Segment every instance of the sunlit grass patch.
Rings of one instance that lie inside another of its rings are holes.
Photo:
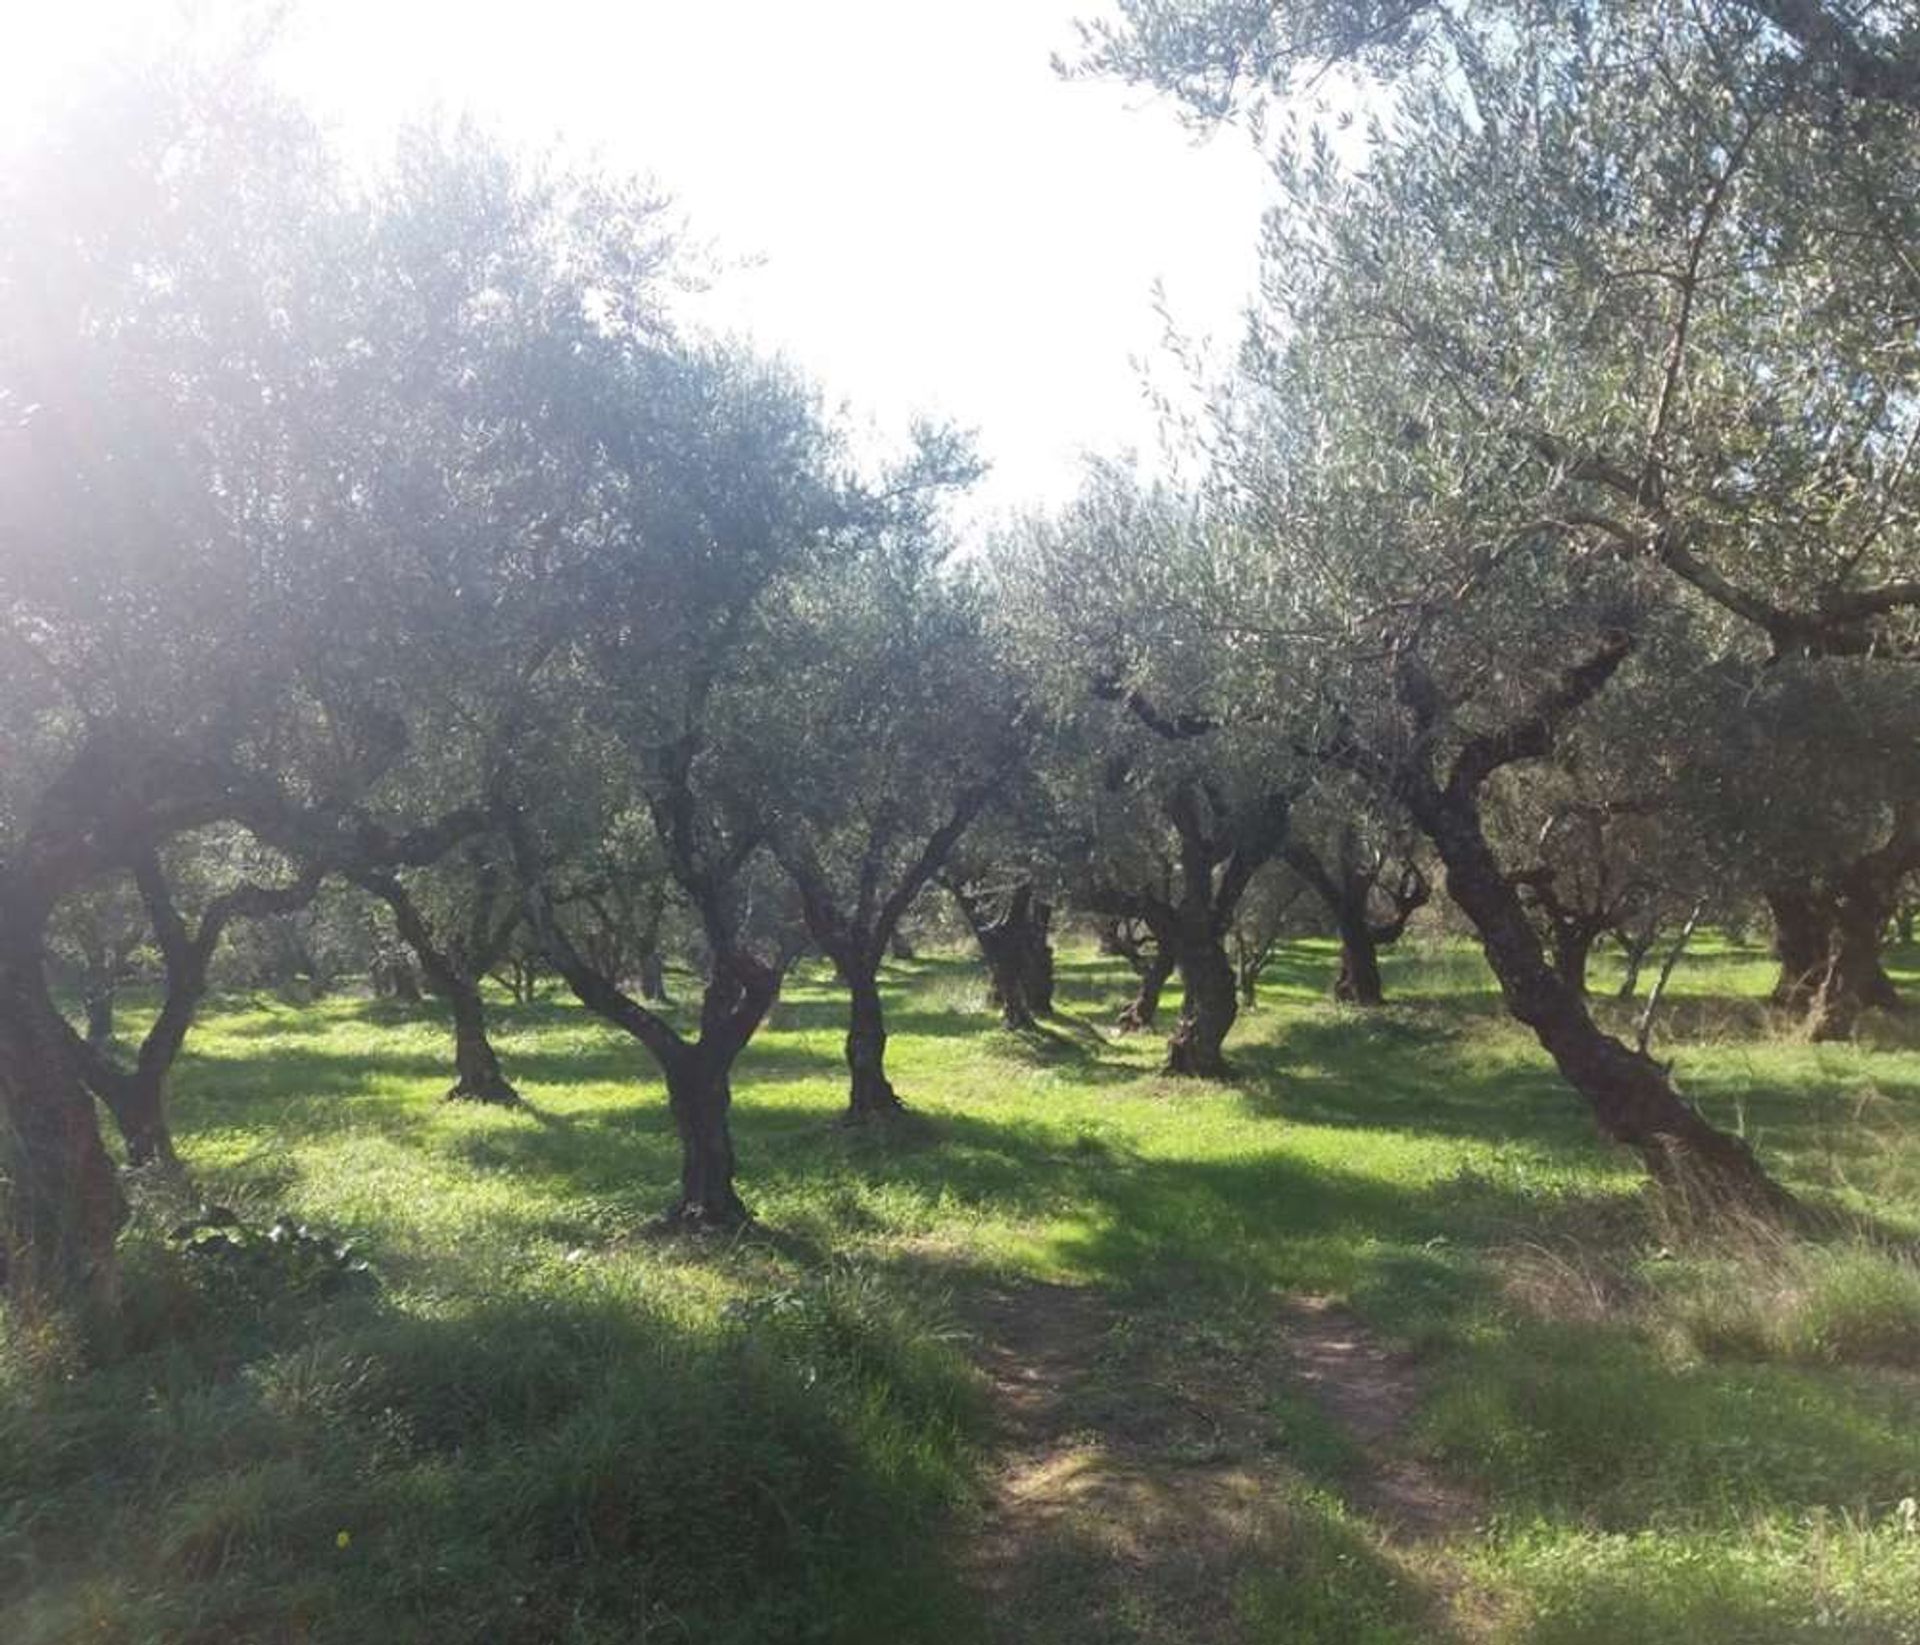
[[[1501,1018],[1479,956],[1453,944],[1394,953],[1382,1013],[1327,1004],[1332,945],[1296,944],[1231,1044],[1235,1078],[1211,1089],[1164,1077],[1162,1037],[1108,1032],[1130,974],[1084,950],[1063,956],[1062,1020],[1031,1036],[998,1028],[969,961],[933,956],[890,974],[891,1074],[919,1122],[897,1132],[843,1129],[842,999],[818,967],[796,976],[735,1082],[741,1186],[762,1227],[742,1240],[685,1246],[649,1236],[678,1169],[661,1083],[637,1048],[558,996],[494,1007],[501,1056],[528,1100],[517,1112],[443,1104],[450,1050],[443,1019],[358,999],[221,1001],[178,1072],[177,1129],[199,1193],[264,1224],[284,1212],[357,1245],[380,1280],[373,1296],[298,1297],[242,1315],[181,1268],[157,1203],[127,1247],[130,1307],[113,1340],[15,1317],[0,1344],[0,1638],[463,1640],[969,1640],[981,1622],[954,1563],[991,1437],[955,1326],[975,1288],[1023,1277],[1068,1281],[1102,1297],[1155,1385],[1197,1400],[1224,1366],[1256,1388],[1277,1519],[1259,1565],[1228,1597],[1252,1638],[1311,1639],[1901,1639],[1914,1556],[1899,1505],[1920,1489],[1920,1289],[1902,1243],[1920,1231],[1920,1052],[1808,1044],[1739,1025],[1771,978],[1763,954],[1708,948],[1682,968],[1679,1000],[1735,1001],[1720,1017],[1675,1011],[1661,1049],[1714,1120],[1741,1127],[1788,1182],[1853,1233],[1717,1244],[1662,1227],[1632,1161],[1605,1147],[1528,1037]],[[1342,1494],[1364,1460],[1295,1385],[1275,1345],[1289,1298],[1332,1296],[1413,1358],[1424,1395],[1404,1443],[1486,1501],[1483,1540],[1406,1560]]]

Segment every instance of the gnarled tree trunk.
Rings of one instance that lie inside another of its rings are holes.
[[[1192,940],[1181,943],[1177,961],[1184,993],[1181,1015],[1168,1044],[1168,1072],[1204,1078],[1224,1078],[1228,1071],[1223,1045],[1238,1015],[1238,999],[1232,964],[1218,939],[1196,933]]]
[[[1333,999],[1366,1008],[1384,1005],[1384,992],[1377,947],[1371,923],[1363,908],[1356,917],[1343,913],[1338,922],[1341,945],[1341,960],[1332,988]]]
[[[1000,1011],[1004,1025],[1010,1029],[1027,1029],[1051,1014],[1054,984],[1053,954],[1049,938],[1051,907],[1027,882],[1018,883],[1007,893],[1004,907],[996,906],[994,897],[974,889],[954,878],[944,882],[971,929],[989,973],[989,1003]]]
[[[854,1123],[897,1117],[905,1108],[884,1071],[887,1034],[877,978],[877,966],[857,962],[840,967],[850,994],[849,1023],[845,1041],[845,1054],[850,1076],[850,1092],[847,1119]]]
[[[1387,757],[1344,729],[1327,755],[1403,803],[1441,857],[1448,892],[1474,926],[1510,1013],[1529,1028],[1588,1106],[1603,1134],[1633,1150],[1672,1200],[1698,1213],[1718,1214],[1732,1207],[1773,1214],[1791,1207],[1791,1198],[1765,1173],[1744,1140],[1715,1128],[1680,1095],[1663,1066],[1598,1029],[1583,997],[1568,986],[1547,961],[1517,886],[1502,868],[1488,839],[1478,803],[1478,791],[1495,770],[1551,752],[1558,725],[1603,688],[1634,648],[1630,631],[1605,633],[1594,653],[1563,670],[1522,713],[1505,724],[1467,738],[1443,778],[1427,762]],[[1442,689],[1411,645],[1394,659],[1394,690],[1416,740],[1431,744],[1450,712]]]
[[[1775,923],[1774,951],[1781,969],[1772,994],[1773,1004],[1802,1018],[1813,1040],[1835,1040],[1850,1037],[1862,1013],[1871,1008],[1898,1009],[1902,1003],[1881,959],[1883,936],[1892,908],[1894,887],[1882,884],[1869,865],[1855,863],[1828,885],[1819,881],[1777,882],[1765,892]]]
[[[362,872],[358,882],[389,905],[400,935],[415,955],[432,989],[449,1003],[454,1025],[456,1079],[444,1099],[510,1106],[519,1103],[519,1095],[505,1075],[487,1033],[485,1007],[477,983],[436,940],[422,913],[400,881],[390,873]]]
[[[487,1031],[484,1003],[476,983],[451,967],[438,980],[451,1009],[454,1021],[456,1081],[446,1094],[447,1100],[474,1101],[511,1107],[520,1100],[516,1089],[505,1076]]]
[[[1570,990],[1583,996],[1588,992],[1588,974],[1592,948],[1599,934],[1598,930],[1584,923],[1569,922],[1556,925],[1553,935],[1553,965],[1557,974]]]
[[[1407,861],[1393,883],[1382,881],[1389,859],[1386,851],[1364,852],[1358,829],[1350,823],[1340,829],[1331,869],[1306,840],[1289,841],[1284,852],[1285,860],[1299,878],[1315,892],[1334,921],[1341,943],[1341,961],[1330,990],[1335,1001],[1373,1009],[1384,1004],[1384,990],[1379,961],[1379,948],[1398,941],[1412,915],[1430,899],[1430,886],[1417,864]],[[1393,910],[1387,918],[1376,919],[1374,909],[1376,895]]]
[[[0,898],[0,1162],[3,1168],[5,1282],[18,1294],[87,1292],[110,1299],[115,1285],[114,1245],[127,1211],[113,1166],[101,1141],[93,1101],[67,1048],[71,1033],[47,992],[39,943],[40,924]]]
[[[1448,893],[1473,923],[1511,1013],[1532,1030],[1569,1083],[1585,1098],[1602,1133],[1637,1152],[1654,1179],[1697,1210],[1718,1210],[1732,1204],[1770,1211],[1786,1205],[1787,1197],[1762,1170],[1744,1140],[1713,1127],[1677,1091],[1664,1067],[1600,1030],[1589,1016],[1585,1000],[1547,961],[1521,899],[1495,859],[1472,795],[1417,784],[1414,812],[1445,864]]]
[[[669,1105],[681,1149],[680,1195],[662,1219],[671,1226],[692,1231],[733,1229],[744,1225],[751,1217],[734,1186],[735,1160],[730,1130],[730,1058],[692,1044],[685,1044],[662,1060]]]
[[[1128,1033],[1151,1028],[1156,1023],[1162,991],[1175,970],[1175,961],[1171,953],[1157,944],[1142,954],[1135,996],[1122,1010],[1116,1025],[1120,1032]]]

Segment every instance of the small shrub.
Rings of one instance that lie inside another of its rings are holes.
[[[248,1223],[229,1207],[208,1205],[170,1231],[168,1237],[208,1289],[256,1300],[279,1296],[311,1299],[374,1285],[374,1277],[367,1261],[354,1255],[352,1241],[342,1241],[282,1215],[265,1229]]]

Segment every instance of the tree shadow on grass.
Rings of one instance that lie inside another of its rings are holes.
[[[1537,1151],[1591,1162],[1603,1150],[1576,1096],[1549,1066],[1476,1065],[1469,1048],[1437,1018],[1397,1011],[1288,1020],[1275,1041],[1233,1047],[1236,1081],[1251,1112],[1277,1120],[1524,1145]]]
[[[1645,1220],[1617,1196],[1558,1196],[1545,1203],[1504,1183],[1464,1178],[1411,1187],[1283,1157],[1178,1162],[1075,1150],[1019,1127],[957,1120],[945,1164],[956,1164],[960,1192],[1004,1210],[1045,1209],[1029,1188],[1035,1178],[1058,1180],[1082,1212],[1055,1240],[1054,1251],[1151,1337],[1196,1320],[1216,1327],[1300,1293],[1342,1294],[1380,1330],[1421,1341],[1438,1385],[1421,1430],[1429,1447],[1456,1472],[1483,1482],[1500,1506],[1568,1525],[1631,1529],[1679,1512],[1732,1528],[1752,1512],[1881,1507],[1907,1490],[1920,1462],[1920,1434],[1911,1423],[1911,1380],[1774,1363],[1683,1363],[1664,1354],[1626,1318],[1572,1326],[1540,1323],[1497,1304],[1497,1279],[1475,1246],[1492,1229],[1549,1240],[1558,1225],[1628,1242],[1645,1239]],[[964,1294],[994,1282],[992,1268],[951,1248],[905,1249],[890,1257],[919,1283]],[[892,1161],[889,1176],[911,1178],[922,1162]]]

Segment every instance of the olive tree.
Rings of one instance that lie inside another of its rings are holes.
[[[0,728],[7,750],[0,805],[0,1100],[7,1160],[6,1244],[23,1283],[110,1285],[122,1203],[70,1035],[47,994],[42,961],[51,910],[94,883],[153,864],[184,833],[236,823],[281,856],[318,873],[424,864],[478,826],[489,775],[481,739],[448,739],[462,693],[431,688],[500,666],[494,631],[520,632],[554,527],[554,495],[544,460],[551,371],[585,334],[643,306],[662,252],[644,192],[524,175],[464,136],[451,159],[424,143],[371,183],[351,183],[246,64],[182,61],[105,85],[1,184],[9,230],[0,251]],[[174,949],[196,971],[207,932],[182,923]]]
[[[1168,1071],[1218,1079],[1227,1072],[1223,1045],[1238,1013],[1238,990],[1226,943],[1237,908],[1258,870],[1283,849],[1299,774],[1242,694],[1247,680],[1242,660],[1192,619],[1191,594],[1180,579],[1208,557],[1192,543],[1210,533],[1209,521],[1164,487],[1143,487],[1124,469],[1105,467],[1092,472],[1080,498],[1056,520],[1038,522],[1001,546],[1002,576],[1026,615],[1029,663],[1057,706],[1049,759],[1061,774],[1078,829],[1070,848],[1075,902],[1113,921],[1136,922],[1151,935],[1158,962],[1178,971],[1183,989],[1182,1013],[1169,1042]]]
[[[1134,8],[1143,28],[1110,36],[1108,62],[1187,92],[1260,79],[1277,88],[1308,55],[1363,60],[1397,75],[1387,110],[1352,155],[1304,117],[1280,135],[1259,323],[1222,421],[1223,489],[1274,552],[1219,583],[1248,640],[1285,641],[1317,686],[1321,723],[1303,742],[1404,804],[1433,845],[1516,1014],[1531,1025],[1609,1134],[1637,1149],[1659,1179],[1703,1200],[1780,1201],[1744,1145],[1707,1125],[1656,1064],[1603,1035],[1547,961],[1487,829],[1482,795],[1498,771],[1545,756],[1582,710],[1633,662],[1654,613],[1679,600],[1695,608],[1702,644],[1755,662],[1809,656],[1904,657],[1913,646],[1914,340],[1911,327],[1915,128],[1910,108],[1836,88],[1831,61],[1747,7],[1648,2],[1614,7],[1478,7]],[[1318,46],[1296,20],[1330,24]]]
[[[738,1226],[749,1214],[736,1189],[730,1122],[732,1068],[773,1003],[791,946],[767,885],[757,760],[768,726],[780,723],[785,690],[770,638],[796,584],[835,555],[847,510],[836,439],[805,387],[782,368],[733,348],[662,343],[654,334],[610,326],[579,351],[570,398],[571,519],[553,568],[565,619],[500,800],[532,923],[552,963],[582,1003],[636,1039],[660,1067],[682,1151],[681,1191],[666,1220],[691,1229]],[[572,935],[555,902],[595,829],[577,790],[595,784],[606,819],[645,817],[667,879],[698,933],[705,980],[693,1033],[628,993]]]
[[[980,580],[951,565],[952,546],[936,512],[940,493],[973,477],[973,460],[951,436],[926,429],[912,458],[871,497],[855,499],[845,531],[850,547],[794,589],[769,626],[765,667],[780,684],[781,708],[761,723],[766,737],[758,764],[759,801],[773,852],[795,884],[813,941],[834,965],[851,998],[846,1050],[850,1079],[848,1118],[857,1121],[897,1114],[902,1105],[887,1076],[879,970],[907,910],[945,866],[963,836],[1023,755],[1022,692],[997,655]]]

